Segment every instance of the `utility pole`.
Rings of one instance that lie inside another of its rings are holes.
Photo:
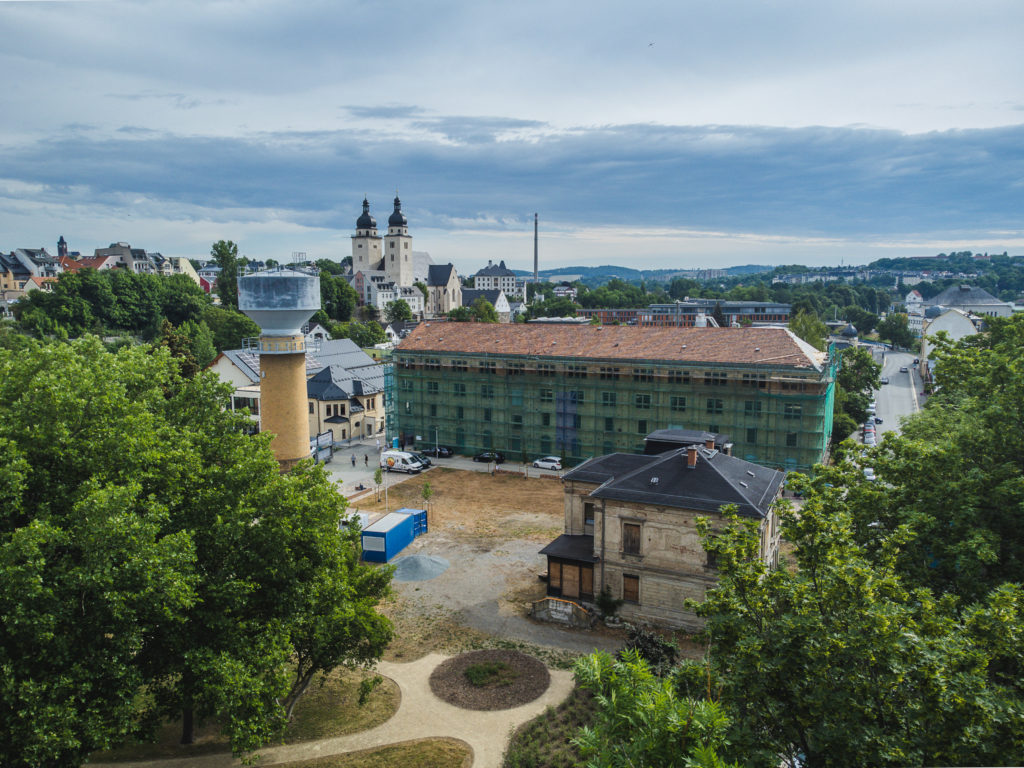
[[[539,272],[538,268],[539,264],[538,259],[538,215],[535,211],[534,232],[534,272],[533,276],[535,284],[539,282]]]

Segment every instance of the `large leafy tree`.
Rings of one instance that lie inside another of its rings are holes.
[[[412,320],[413,314],[407,302],[403,299],[396,299],[385,306],[384,314],[385,320],[389,323]]]
[[[14,766],[79,764],[89,752],[146,734],[161,714],[182,717],[186,741],[193,722],[216,716],[237,750],[252,749],[270,737],[284,720],[286,696],[296,696],[294,658],[306,659],[304,670],[370,662],[379,653],[391,630],[372,608],[387,589],[388,572],[378,575],[358,562],[356,534],[337,529],[345,504],[321,470],[307,465],[281,476],[265,436],[248,437],[242,420],[225,407],[231,391],[206,372],[185,379],[167,348],[132,347],[111,355],[96,338],[89,337],[70,343],[0,348],[0,675],[0,764]]]
[[[910,329],[907,314],[891,312],[877,324],[877,330],[879,338],[890,342],[897,347],[910,348],[914,343],[915,338],[913,333]]]
[[[470,310],[474,319],[479,322],[492,323],[496,323],[500,321],[495,307],[486,299],[481,296],[474,300]]]
[[[796,566],[768,571],[757,555],[759,544],[756,528],[734,516],[726,532],[714,537],[705,522],[701,526],[706,548],[716,556],[720,582],[697,609],[706,619],[714,684],[730,720],[729,751],[741,757],[746,766],[795,766],[1019,764],[1024,757],[1021,636],[1024,631],[1024,594],[1019,585],[1004,585],[980,603],[960,609],[952,596],[936,597],[928,589],[908,587],[900,576],[898,551],[912,533],[904,527],[892,533],[871,552],[857,542],[852,517],[827,501],[842,498],[845,488],[810,489],[801,513],[783,512],[783,535],[796,546]],[[862,485],[856,468],[848,468],[847,489]]]
[[[788,326],[790,330],[800,338],[818,350],[824,350],[828,329],[815,312],[808,310],[800,310],[790,318]]]

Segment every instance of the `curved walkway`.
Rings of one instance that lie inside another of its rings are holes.
[[[534,701],[513,709],[494,711],[477,711],[458,708],[439,699],[430,691],[429,680],[432,671],[451,656],[433,653],[418,660],[404,664],[381,662],[376,666],[379,673],[395,681],[402,693],[398,710],[388,721],[371,729],[350,735],[263,749],[257,765],[265,766],[324,757],[375,748],[416,739],[449,737],[465,741],[473,751],[473,768],[500,768],[512,731],[521,724],[539,715],[549,706],[555,707],[568,696],[573,687],[572,673],[564,670],[550,670],[551,682],[547,690]],[[129,763],[94,764],[103,768],[223,768],[241,765],[240,761],[225,754]]]

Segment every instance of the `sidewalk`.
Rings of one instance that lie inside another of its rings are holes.
[[[325,757],[419,739],[449,737],[464,741],[473,751],[473,768],[500,768],[511,734],[517,727],[563,701],[572,690],[574,684],[571,671],[550,669],[551,682],[547,690],[534,701],[512,709],[493,711],[477,711],[458,708],[435,697],[429,686],[430,675],[448,656],[432,653],[416,661],[402,664],[387,662],[377,663],[378,672],[398,683],[401,694],[399,709],[388,721],[372,729],[350,735],[260,750],[260,759],[256,764],[266,766]],[[188,768],[195,765],[204,768],[225,768],[242,764],[228,753],[205,756],[129,763],[95,764],[103,768]]]

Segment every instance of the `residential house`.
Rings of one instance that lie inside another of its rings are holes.
[[[144,249],[133,248],[126,242],[111,243],[107,248],[95,249],[94,257],[113,256],[115,259],[115,266],[140,274],[159,274],[157,265]]]
[[[721,510],[724,505],[734,505],[737,515],[757,522],[760,538],[759,557],[770,566],[777,565],[780,535],[775,503],[782,495],[785,473],[731,457],[714,448],[713,440],[654,455],[612,454],[592,458],[564,475],[564,533],[539,552],[547,558],[547,595],[591,604],[606,586],[613,597],[624,601],[618,613],[628,621],[694,631],[701,628],[701,621],[686,604],[687,600],[701,601],[717,581],[714,558],[704,552],[697,529],[698,518],[707,518],[713,531],[722,529],[728,523]]]
[[[385,430],[385,367],[372,359],[349,339],[321,340],[307,335],[306,362],[310,438],[331,429],[335,442],[382,434]],[[260,369],[258,344],[247,343],[241,350],[224,350],[208,367],[234,388],[232,408],[236,410],[248,408],[252,420],[260,424]]]

